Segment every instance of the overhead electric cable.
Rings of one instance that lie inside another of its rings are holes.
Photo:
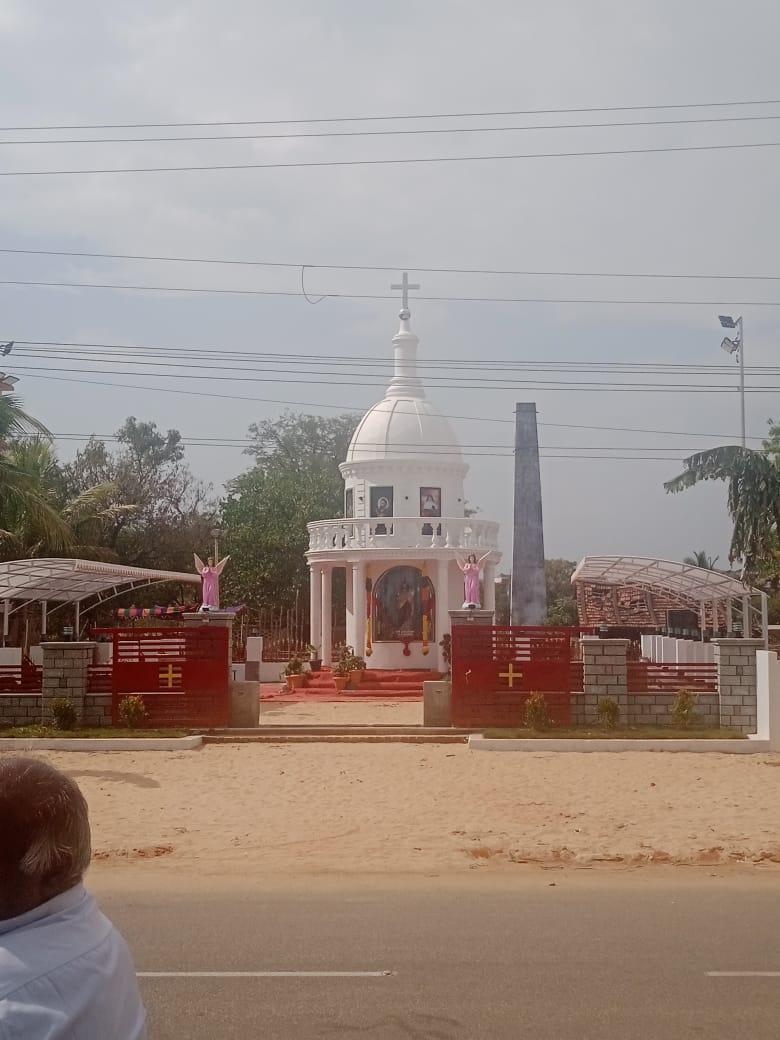
[[[463,156],[410,157],[381,158],[352,160],[322,160],[267,163],[249,163],[109,168],[85,168],[42,170],[0,170],[0,177],[37,177],[75,175],[101,175],[144,173],[199,172],[274,169],[418,165],[469,162],[508,161],[532,159],[595,157],[673,153],[775,148],[780,146],[779,142],[729,143],[572,151]]]
[[[89,130],[112,129],[167,128],[201,126],[275,125],[314,124],[341,122],[363,122],[431,119],[505,117],[519,115],[537,115],[623,111],[643,111],[758,106],[780,104],[780,99],[726,101],[608,106],[597,107],[551,108],[493,111],[469,111],[384,115],[268,119],[173,122],[141,122],[117,124],[104,123],[90,124],[55,124],[31,126],[12,126],[0,127],[0,132],[17,131]]]
[[[374,272],[396,271],[404,269],[416,273],[451,274],[497,276],[616,278],[642,279],[733,280],[780,281],[780,275],[749,274],[714,274],[608,271],[558,271],[478,268],[437,267],[403,264],[376,265],[356,264],[310,263],[194,257],[168,256],[122,253],[118,254],[69,250],[31,249],[0,247],[0,253],[20,255],[37,255],[79,257],[93,259],[107,259],[217,265],[268,267],[299,270],[303,268],[311,269]]]
[[[228,288],[164,286],[106,283],[7,279],[0,279],[0,285],[36,287],[43,288],[84,288],[108,290],[253,296],[303,297],[300,290],[267,290]],[[444,295],[419,295],[414,298],[419,301],[436,302],[545,304],[579,305],[583,304],[657,306],[697,306],[722,307],[722,300],[629,299],[599,298],[511,297],[448,296]],[[382,294],[326,292],[317,294],[332,299],[396,300],[394,295]],[[764,307],[780,307],[780,301],[750,301],[742,300],[739,306]]]
[[[703,117],[655,120],[629,120],[586,123],[543,124],[519,126],[438,127],[405,129],[308,131],[278,134],[269,133],[210,135],[200,135],[80,138],[0,139],[0,145],[17,146],[146,143],[160,143],[259,140],[293,140],[458,134],[494,133],[666,126],[755,122],[780,119],[780,114],[769,113],[760,115]]]

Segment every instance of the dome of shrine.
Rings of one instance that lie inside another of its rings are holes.
[[[416,353],[419,340],[409,327],[408,311],[401,311],[401,326],[393,341],[395,356],[395,371],[384,399],[373,406],[363,417],[354,434],[347,453],[346,464],[385,460],[418,460],[424,463],[435,463],[446,468],[453,466],[464,467],[460,446],[449,422],[427,398],[416,368]]]

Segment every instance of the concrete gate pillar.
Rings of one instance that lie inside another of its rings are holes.
[[[81,642],[42,642],[42,723],[47,726],[53,721],[52,702],[59,697],[69,699],[75,708],[77,727],[84,724],[85,702],[88,686],[88,670],[93,662],[96,643],[92,641]]]
[[[582,636],[581,641],[583,664],[583,718],[574,720],[586,724],[591,724],[597,720],[596,710],[599,699],[609,698],[617,702],[620,714],[620,725],[625,726],[629,721],[629,710],[627,680],[627,654],[630,640],[618,638],[601,638],[594,636]]]

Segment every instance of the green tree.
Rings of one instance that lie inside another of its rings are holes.
[[[547,610],[546,623],[551,625],[574,626],[578,625],[578,615],[575,589],[571,583],[571,577],[576,567],[575,562],[559,558],[545,560],[545,572],[547,592]]]
[[[93,437],[64,471],[67,490],[75,498],[96,486],[112,488],[112,493],[104,503],[102,538],[106,547],[126,564],[175,570],[192,570],[192,551],[206,552],[210,543],[209,533],[217,509],[206,487],[193,477],[184,459],[184,450],[179,432],[172,429],[163,434],[153,422],[144,422],[130,416],[117,433],[118,450],[111,453],[104,441]]]
[[[293,608],[295,601],[307,603],[308,573],[305,557],[308,546],[307,522],[343,516],[343,481],[339,470],[358,420],[347,414],[328,418],[288,412],[278,420],[259,423],[249,429],[254,442],[247,452],[255,458],[255,466],[228,484],[228,494],[222,506],[222,526],[225,531],[225,549],[231,553],[231,562],[223,579],[225,597],[235,602],[243,602],[254,608],[268,606]]]
[[[703,550],[696,550],[690,555],[684,557],[683,562],[687,565],[694,566],[709,570],[715,570],[719,557],[712,557]]]
[[[685,471],[663,485],[669,493],[678,493],[702,481],[711,480],[725,481],[728,485],[728,508],[733,526],[729,557],[731,562],[739,559],[743,560],[745,576],[752,578],[772,559],[776,551],[780,524],[780,425],[770,421],[769,436],[765,439],[761,451],[733,445],[713,448],[685,459]]]

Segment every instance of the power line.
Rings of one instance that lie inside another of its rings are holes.
[[[49,138],[0,140],[0,145],[16,146],[151,143],[200,142],[217,141],[325,139],[456,134],[472,134],[589,129],[646,127],[754,122],[780,119],[780,113],[744,116],[725,116],[654,120],[631,120],[590,123],[578,123],[511,126],[446,127],[380,130],[347,130],[309,131],[278,134],[245,134],[120,137],[81,138]]]
[[[200,287],[163,286],[105,283],[9,279],[2,279],[0,285],[46,288],[89,288],[109,290],[254,296],[302,297],[301,291]],[[553,304],[578,305],[582,304],[660,306],[697,306],[722,307],[722,300],[626,299],[591,298],[517,297],[497,297],[421,295],[414,299],[425,302]],[[372,294],[328,292],[317,294],[328,299],[395,300],[395,296],[388,294]],[[780,307],[780,301],[748,301],[742,300],[739,306],[762,307]]]
[[[374,372],[349,373],[362,377],[361,381],[344,379],[344,374],[329,368],[305,369],[269,368],[271,364],[282,362],[267,362],[262,366],[231,365],[220,359],[218,370],[220,374],[215,374],[215,364],[212,358],[203,363],[192,360],[153,361],[143,358],[93,358],[87,355],[76,355],[68,359],[104,366],[131,364],[137,367],[130,371],[124,370],[122,375],[150,375],[163,378],[173,378],[282,383],[308,383],[315,378],[322,384],[380,389],[386,385],[386,380],[376,381]],[[672,388],[668,383],[615,381],[602,378],[597,380],[556,380],[551,378],[533,379],[449,375],[426,375],[426,381],[436,389],[461,389],[494,390],[536,388],[593,388],[600,389],[604,386],[617,388],[700,392],[708,389],[736,392],[736,386],[720,386],[716,384],[675,382]],[[63,360],[60,354],[37,353],[22,356],[27,360]],[[103,369],[57,369],[46,366],[40,369],[36,366],[32,371],[82,371],[100,373]],[[774,390],[780,387],[749,387],[748,390]],[[210,373],[206,375],[191,374],[193,369]],[[173,372],[159,372],[159,368],[177,369]],[[291,375],[301,375],[306,378],[279,378]],[[32,369],[17,366],[20,372]],[[242,373],[239,375],[224,375],[228,372]],[[728,374],[719,372],[713,374],[719,376]],[[263,373],[248,376],[243,373]]]
[[[164,256],[61,250],[27,249],[0,247],[0,253],[23,255],[37,255],[79,257],[93,259],[108,259],[216,265],[268,267],[299,270],[303,267],[309,270],[332,270],[374,272],[406,270],[417,273],[480,275],[490,276],[618,278],[639,279],[738,280],[780,281],[780,275],[699,274],[683,273],[645,272],[562,271],[452,268],[402,264],[375,265],[308,263],[192,257]]]
[[[667,146],[639,148],[527,153],[492,155],[391,158],[351,160],[333,160],[301,161],[277,163],[222,164],[110,168],[87,168],[43,170],[0,171],[1,177],[28,177],[74,175],[224,171],[274,169],[414,165],[535,159],[593,157],[735,150],[773,148],[780,147],[780,141],[724,144]]]
[[[364,414],[367,409],[353,405],[330,404],[323,402],[307,402],[260,398],[243,395],[223,394],[203,391],[185,390],[170,387],[146,386],[97,380],[77,379],[59,376],[49,376],[28,373],[25,377],[47,381],[65,382],[89,386],[100,386],[124,390],[130,389],[208,398],[234,400],[302,408],[315,408]],[[672,436],[687,436],[705,437],[728,441],[739,439],[737,434],[706,433],[699,431],[677,431],[642,428],[538,422],[540,427],[582,429],[605,432],[620,432],[645,433]],[[514,419],[480,415],[475,416],[440,413],[445,418],[460,420],[516,425]],[[749,436],[748,440],[764,440],[760,437]],[[372,410],[376,412],[385,411],[375,405]]]
[[[532,389],[541,391],[655,393],[716,394],[732,394],[737,392],[737,387],[706,386],[695,384],[680,384],[676,385],[645,383],[640,384],[600,382],[566,382],[550,380],[525,380],[505,381],[497,385],[481,385],[473,388],[473,380],[460,383],[437,383],[437,389],[465,389],[509,391],[513,390]],[[188,372],[158,372],[148,373],[132,370],[114,370],[114,374],[128,376],[146,375],[150,378],[163,379],[272,383],[311,385],[311,378],[300,378],[235,375],[195,374]],[[371,389],[382,389],[385,383],[348,381],[341,377],[331,380],[324,380],[321,373],[314,373],[322,386],[346,386]],[[15,371],[24,373],[47,372],[74,372],[82,374],[100,374],[102,370],[93,368],[88,369],[44,367],[15,366]],[[745,393],[767,393],[780,391],[780,385],[759,387],[745,387]],[[137,366],[150,363],[136,362]]]
[[[242,371],[268,371],[272,365],[271,372],[290,372],[305,366],[310,375],[337,374],[339,368],[367,368],[374,371],[354,373],[362,376],[382,374],[393,369],[393,360],[343,355],[328,355],[322,358],[313,355],[265,351],[224,351],[213,348],[187,348],[107,344],[79,344],[50,341],[26,341],[14,339],[14,355],[31,359],[62,359],[63,351],[48,352],[40,347],[64,347],[69,359],[109,364],[126,363],[159,367],[213,368],[217,362],[221,370]],[[495,372],[561,372],[672,376],[687,375],[730,377],[734,374],[734,365],[663,362],[612,362],[561,360],[544,363],[539,361],[505,361],[481,359],[477,361],[449,358],[417,360],[416,367],[424,372],[426,381],[467,378],[469,382],[496,382]],[[746,371],[758,375],[775,375],[780,373],[780,366],[756,365],[746,367]],[[487,378],[456,374],[473,371],[492,373]],[[249,367],[231,366],[225,362],[249,362]],[[170,358],[170,362],[159,362],[157,358]],[[206,366],[195,363],[206,360]],[[103,356],[107,350],[113,357]],[[446,370],[446,375],[434,374]],[[100,357],[93,356],[99,350]]]
[[[241,120],[106,124],[58,124],[31,126],[12,126],[0,127],[0,132],[19,131],[86,130],[115,129],[164,128],[213,126],[279,125],[390,121],[429,119],[472,118],[493,118],[514,116],[612,112],[617,111],[641,111],[738,107],[780,104],[780,100],[763,99],[759,100],[749,100],[619,106],[533,109],[471,112],[467,111],[437,113],[328,117],[289,119]]]

